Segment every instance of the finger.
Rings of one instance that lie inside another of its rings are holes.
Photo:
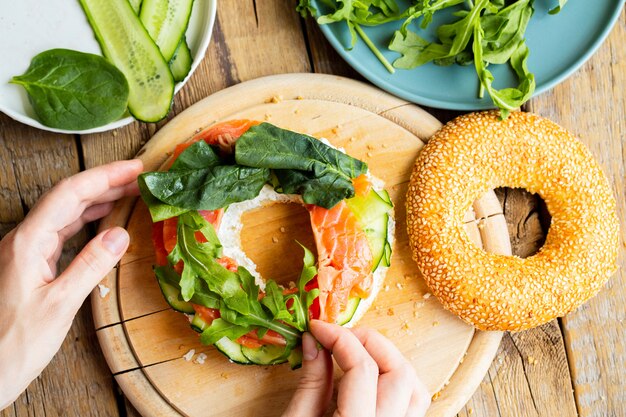
[[[90,241],[76,257],[62,274],[51,284],[57,292],[57,296],[73,308],[77,310],[92,290],[117,263],[129,245],[129,235],[123,228],[115,227],[99,234]]]
[[[343,416],[374,416],[376,408],[376,398],[378,375],[378,367],[356,336],[349,330],[340,326],[323,322],[318,320],[313,320],[310,324],[310,330],[317,340],[327,349],[331,351],[334,358],[338,365],[344,372],[338,391],[337,412]]]
[[[123,197],[137,195],[139,194],[139,190],[137,182],[133,180],[133,182],[120,186],[112,188],[104,193],[98,197],[88,202],[88,205],[93,205],[116,201]]]
[[[107,202],[105,203],[97,204],[86,209],[80,217],[71,224],[67,226],[59,232],[59,237],[61,245],[77,233],[88,223],[99,219],[109,214],[112,210],[115,204],[111,202]]]
[[[88,223],[101,218],[109,214],[113,208],[114,204],[110,202],[92,206],[85,210],[79,219],[70,225],[66,227],[58,233],[58,243],[55,251],[48,260],[48,263],[52,272],[52,276],[56,276],[56,265],[62,253],[65,242],[75,235]]]
[[[418,378],[417,384],[415,387],[410,401],[408,410],[406,414],[407,417],[424,417],[431,403],[431,397],[425,385]]]
[[[407,413],[412,395],[417,379],[413,366],[406,360],[404,356],[392,342],[373,329],[363,328],[358,328],[352,330],[369,354],[376,362],[379,368],[380,374],[378,381],[378,387],[376,407],[376,415],[380,417],[403,416]]]
[[[130,161],[120,161],[90,169],[63,180],[49,191],[35,206],[23,222],[24,227],[33,228],[33,234],[43,230],[57,232],[75,221],[82,213],[84,209],[108,191],[114,188],[125,186],[135,181],[143,166],[141,160],[132,160]]]
[[[323,348],[320,352],[317,348],[315,339],[308,333],[304,333],[302,341],[303,357],[302,374],[297,388],[283,417],[315,417],[322,416],[327,409],[331,399],[333,382],[333,367],[329,352]]]

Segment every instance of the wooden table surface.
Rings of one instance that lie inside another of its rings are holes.
[[[599,161],[611,183],[618,202],[618,214],[621,221],[621,268],[595,298],[567,316],[526,332],[506,334],[494,362],[477,391],[458,415],[463,417],[578,416],[626,417],[626,273],[624,252],[626,247],[626,62],[626,15],[624,11],[607,40],[590,60],[570,78],[552,90],[531,100],[524,108],[555,121],[579,136]],[[208,95],[239,82],[271,74],[298,72],[323,72],[361,79],[339,57],[325,40],[313,20],[300,18],[291,3],[280,0],[223,0],[218,3],[218,14],[211,44],[203,61],[189,82],[176,97],[171,117]],[[29,128],[0,113],[0,237],[4,235],[19,222],[42,194],[61,179],[82,170],[111,161],[130,158],[162,126],[137,123],[106,133],[85,135],[62,135]],[[139,416],[115,384],[96,339],[89,303],[84,303],[60,351],[41,375],[13,405],[0,412],[2,416]],[[549,223],[540,199],[520,191],[500,190],[514,250],[520,256],[531,254],[540,247]],[[66,265],[95,231],[91,225],[68,243],[61,262]],[[444,122],[459,113],[427,109]]]

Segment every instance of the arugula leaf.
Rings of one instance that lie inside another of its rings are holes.
[[[555,7],[549,11],[549,14],[553,15],[558,13],[562,10],[563,6],[567,3],[567,0],[559,0],[558,2],[558,6]]]
[[[281,311],[285,310],[285,304],[284,297],[281,290],[278,286],[278,284],[274,281],[271,280],[266,283],[265,290],[265,296],[261,300],[262,305],[266,306],[270,311],[273,315],[274,319]]]
[[[128,83],[122,72],[104,58],[97,55],[64,49],[52,49],[38,54],[33,58],[27,71],[23,74],[12,78],[11,83],[21,85],[26,89],[29,99],[38,118],[44,125],[61,129],[82,130],[104,125],[118,119],[125,113],[129,95]]]
[[[192,303],[201,305],[210,308],[219,308],[220,298],[216,294],[211,292],[206,284],[203,280],[195,279],[194,295],[189,299]],[[169,265],[165,266],[159,266],[154,268],[155,275],[159,278],[164,280],[167,283],[180,290],[180,282],[181,276]]]
[[[492,86],[494,79],[493,75],[487,68],[482,57],[482,48],[481,44],[483,37],[483,28],[479,25],[475,25],[474,34],[476,41],[474,44],[475,67],[482,85],[486,88],[493,101],[501,110],[501,118],[506,118],[510,112],[520,106],[530,98],[535,88],[535,82],[534,75],[528,71],[527,64],[527,59],[529,54],[529,50],[524,41],[511,56],[511,66],[514,70],[520,81],[517,88],[508,88],[497,90]]]
[[[181,290],[184,301],[188,301],[193,295],[195,287],[190,283],[185,282],[185,279],[191,280],[197,277],[206,281],[210,290],[222,297],[229,307],[242,314],[248,314],[250,310],[246,293],[242,288],[241,278],[235,273],[228,270],[216,262],[215,258],[221,247],[218,240],[200,243],[195,240],[195,231],[214,227],[198,214],[194,212],[187,212],[178,217],[177,247],[184,265],[181,281]]]
[[[252,167],[273,169],[279,182],[278,192],[301,194],[306,203],[331,208],[340,201],[354,195],[354,188],[351,180],[366,172],[368,168],[366,164],[335,149],[310,136],[282,129],[267,123],[263,123],[252,127],[238,139],[235,145],[235,158],[237,163]]]
[[[224,337],[226,337],[233,341],[250,332],[252,328],[231,323],[221,318],[219,318],[214,320],[209,327],[204,330],[200,336],[201,343],[208,345],[210,344],[214,344]]]

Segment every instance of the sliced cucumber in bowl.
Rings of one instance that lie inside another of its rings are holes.
[[[129,100],[128,107],[130,112],[136,119],[147,122],[156,122],[166,117],[170,109],[174,92],[174,79],[168,65],[159,49],[142,24],[128,0],[80,0],[105,57],[115,65],[125,75],[129,85]]]

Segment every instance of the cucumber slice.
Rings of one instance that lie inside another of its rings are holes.
[[[197,314],[195,314],[192,319],[190,323],[192,329],[198,333],[202,333],[205,329],[209,327],[207,323]]]
[[[128,0],[131,5],[133,9],[136,14],[139,14],[141,8],[142,0]]]
[[[360,303],[361,299],[357,297],[348,298],[348,302],[346,308],[339,316],[337,320],[337,324],[342,325],[346,324],[351,320],[355,313]]]
[[[285,354],[285,347],[273,345],[265,345],[258,348],[249,348],[241,345],[241,353],[252,363],[260,365],[272,365],[286,362],[287,358]]]
[[[188,45],[185,38],[183,37],[172,58],[169,64],[172,73],[176,82],[183,81],[191,69],[193,59]]]
[[[170,61],[173,55],[186,31],[189,22],[189,18],[192,10],[193,0],[143,0],[140,15],[140,19],[149,34],[158,46],[162,54],[166,61]]]
[[[359,222],[363,227],[372,251],[374,258],[373,267],[372,271],[375,271],[381,263],[385,266],[390,266],[391,250],[391,246],[388,239],[388,225],[390,214],[393,210],[393,205],[386,190],[378,192],[372,189],[366,197],[356,196],[346,201],[348,205],[357,218]]]
[[[80,0],[80,1],[105,57],[117,67],[125,76],[129,85],[129,111],[136,119],[147,122],[156,122],[166,117],[170,108],[174,91],[174,80],[167,62],[137,16],[128,0]]]
[[[223,338],[216,342],[215,345],[217,349],[231,360],[232,362],[242,364],[250,364],[251,362],[242,354],[243,347],[235,342],[224,336]]]
[[[287,359],[288,363],[289,363],[292,370],[299,369],[302,365],[303,356],[302,347],[300,346],[298,347],[293,349],[289,355]]]
[[[184,313],[191,314],[195,313],[195,311],[190,303],[183,301],[180,297],[180,291],[177,287],[173,286],[168,283],[161,277],[157,277],[157,280],[162,293],[165,299],[170,306],[175,310]]]

